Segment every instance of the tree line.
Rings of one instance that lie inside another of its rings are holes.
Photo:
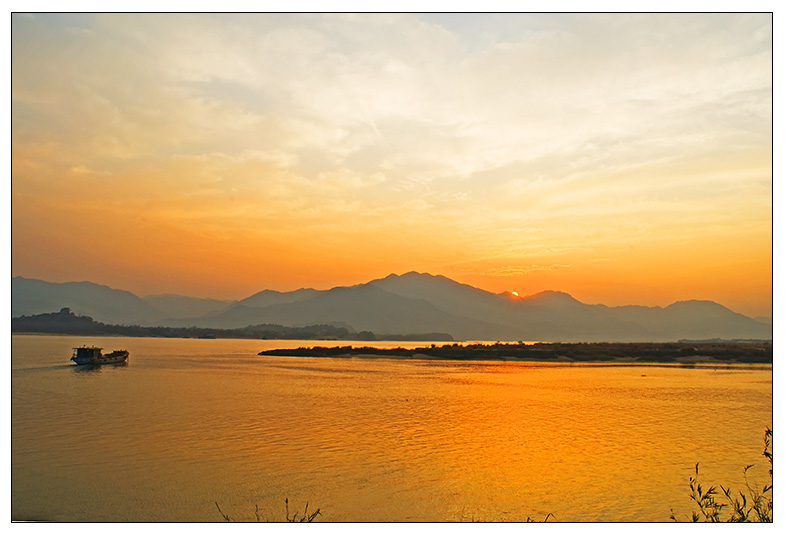
[[[12,318],[12,332],[83,335],[99,336],[104,335],[116,335],[134,337],[201,338],[279,339],[312,340],[358,340],[363,341],[386,340],[422,340],[453,341],[452,336],[444,333],[431,333],[392,335],[378,335],[369,331],[354,332],[344,327],[324,324],[296,327],[273,324],[250,325],[242,328],[224,329],[192,327],[173,327],[107,324],[95,321],[92,317],[77,315],[68,308],[64,308],[57,312]]]

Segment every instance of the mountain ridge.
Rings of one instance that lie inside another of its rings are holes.
[[[392,333],[445,332],[457,339],[482,340],[600,341],[674,341],[680,339],[772,339],[772,326],[731,310],[717,302],[694,299],[677,301],[665,307],[636,305],[612,306],[582,303],[566,292],[548,290],[525,296],[518,296],[508,292],[497,294],[438,275],[411,271],[401,275],[393,274],[364,283],[321,290],[305,288],[287,292],[266,289],[234,302],[174,295],[138,297],[129,292],[86,281],[78,283],[54,283],[21,277],[12,277],[12,316],[51,312],[67,307],[77,313],[91,316],[99,321],[150,326],[236,328],[265,323],[273,323],[295,327],[311,324],[342,325],[354,330]]]
[[[12,317],[17,317],[21,315],[55,311],[65,307],[69,308],[78,314],[93,316],[112,323],[132,323],[161,315],[159,311],[131,292],[88,281],[53,283],[37,279],[30,279],[18,276],[12,278]],[[59,302],[67,303],[57,308]]]

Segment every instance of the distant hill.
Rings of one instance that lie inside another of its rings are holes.
[[[334,325],[349,325],[353,330],[395,334],[436,332],[449,333],[458,332],[474,336],[490,333],[495,337],[506,332],[498,326],[481,320],[463,318],[437,308],[424,299],[415,299],[382,290],[371,283],[349,287],[338,287],[323,291],[306,290],[284,293],[274,292],[268,293],[262,292],[242,301],[220,313],[199,318],[191,318],[166,321],[166,325],[232,328],[251,324],[272,322],[295,326],[312,324],[317,317],[317,323],[328,323]],[[260,304],[260,298],[271,304],[264,306],[250,306],[246,303]]]
[[[12,317],[55,312],[67,307],[79,315],[88,315],[101,322],[124,324],[155,321],[165,316],[151,305],[132,293],[85,281],[81,282],[51,283],[42,280],[12,277]]]
[[[235,303],[175,296],[152,296],[142,300],[130,293],[90,283],[50,283],[17,277],[13,279],[12,316],[50,312],[66,307],[104,322],[169,326],[234,329],[259,324],[276,324],[294,327],[319,324],[346,328],[351,332],[366,331],[394,334],[448,333],[458,340],[516,340],[609,342],[672,341],[684,339],[772,339],[772,325],[752,319],[711,301],[681,301],[665,307],[625,306],[615,307],[582,303],[564,292],[546,291],[523,297],[507,293],[495,294],[437,275],[411,272],[401,275],[394,275],[349,287],[338,287],[327,290],[302,289],[291,292],[264,290]]]
[[[197,309],[192,309],[190,315],[184,311],[177,315],[171,315],[158,323],[169,326],[188,326],[205,327],[234,328],[258,323],[264,315],[261,311],[265,307],[304,300],[319,293],[316,289],[300,289],[292,292],[280,292],[273,290],[264,290],[242,300],[230,303],[220,309],[202,313]],[[328,322],[336,325],[340,322]]]
[[[434,332],[463,333],[479,334],[497,329],[495,325],[473,318],[465,318],[438,308],[424,299],[416,299],[386,291],[369,283],[350,287],[337,287],[317,294],[307,300],[271,306],[264,309],[264,317],[276,317],[288,324],[310,323],[316,318],[330,318],[334,321],[345,322],[360,330],[395,333]]]
[[[240,300],[237,305],[252,308],[262,308],[273,305],[295,302],[310,298],[319,293],[317,290],[304,288],[290,292],[281,292],[273,290],[263,290],[247,298]]]
[[[225,301],[213,299],[197,298],[171,294],[161,294],[148,296],[141,298],[159,312],[166,318],[180,318],[207,315],[219,312],[225,309],[235,303],[234,301]]]
[[[584,304],[566,293],[557,291],[545,291],[525,297],[517,297],[509,293],[495,294],[454,281],[445,277],[413,272],[399,276],[393,275],[369,283],[401,295],[425,299],[441,310],[448,310],[457,315],[493,323],[502,334],[482,339],[513,339],[563,341],[671,341],[680,339],[685,332],[701,333],[696,338],[744,338],[767,339],[772,337],[771,327],[709,301],[689,301],[676,303],[665,308],[636,306],[614,307]],[[457,338],[474,338],[473,333],[457,333]]]
[[[677,301],[663,309],[663,317],[658,325],[661,330],[672,334],[678,338],[692,338],[705,339],[717,337],[724,339],[761,338],[772,338],[772,327],[761,323],[751,318],[735,312],[715,302],[702,300]]]

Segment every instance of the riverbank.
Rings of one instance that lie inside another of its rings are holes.
[[[691,342],[687,343],[541,343],[527,344],[517,343],[432,345],[428,347],[383,349],[379,348],[346,346],[336,347],[308,347],[266,350],[258,353],[260,355],[347,358],[389,358],[455,360],[506,360],[544,362],[660,363],[691,364],[771,364],[773,360],[773,345],[769,342],[711,342],[701,343]]]

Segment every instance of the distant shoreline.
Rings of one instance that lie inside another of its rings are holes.
[[[288,356],[292,358],[342,359],[379,360],[418,361],[434,361],[459,364],[472,362],[515,363],[524,363],[567,366],[572,365],[618,367],[669,367],[692,368],[734,368],[741,365],[746,369],[771,369],[772,362],[744,362],[732,360],[719,360],[709,357],[698,360],[677,359],[673,361],[643,361],[632,359],[590,360],[579,361],[567,358],[551,359],[526,358],[520,357],[460,359],[439,358],[422,354],[406,355],[344,354],[340,355],[307,355]]]
[[[773,364],[773,345],[769,342],[735,342],[627,343],[555,343],[527,344],[511,343],[481,344],[449,344],[438,346],[434,344],[429,347],[385,349],[381,348],[344,346],[340,347],[302,347],[294,349],[276,349],[260,351],[257,355],[272,356],[345,358],[376,358],[467,361],[509,361],[555,363],[670,364],[684,365],[707,364],[717,365],[728,364]]]
[[[430,347],[403,348],[382,348],[367,346],[317,346],[263,350],[257,355],[272,356],[326,358],[396,359],[407,360],[530,362],[563,364],[586,363],[625,365],[644,365],[675,364],[684,366],[701,365],[758,364],[773,365],[773,345],[771,341],[713,341],[647,342],[543,342],[523,343],[517,342],[476,343],[472,342],[452,343],[433,340]],[[131,336],[109,333],[72,333],[12,332],[12,335],[37,336],[62,336],[175,339],[205,339],[192,337],[150,336]],[[301,339],[300,342],[357,342],[365,344],[370,343],[362,340],[309,340]],[[285,342],[293,339],[266,339],[270,342]],[[392,340],[396,342],[423,342],[415,340]],[[242,340],[259,340],[250,338],[219,338]],[[379,340],[376,342],[390,342],[390,340]]]
[[[175,327],[108,324],[97,322],[88,316],[78,316],[68,308],[62,308],[59,312],[47,313],[28,316],[12,317],[11,324],[12,334],[41,334],[87,336],[117,336],[163,338],[237,339],[280,340],[347,341],[360,342],[389,341],[412,342],[451,342],[455,339],[449,334],[440,332],[395,334],[389,333],[379,334],[368,331],[353,332],[346,328],[327,324],[318,324],[296,327],[273,324],[260,324],[237,328]]]

